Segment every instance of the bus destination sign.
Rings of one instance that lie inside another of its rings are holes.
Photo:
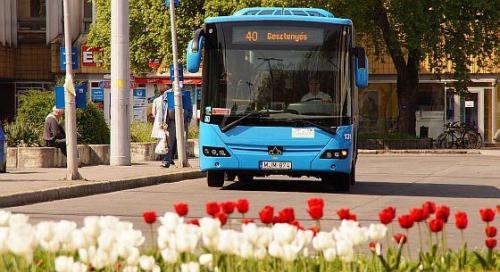
[[[262,26],[243,26],[241,27],[237,26],[233,27],[232,38],[232,43],[236,45],[250,44],[273,45],[279,44],[282,45],[308,45],[317,46],[323,44],[324,29],[305,27],[284,27]]]

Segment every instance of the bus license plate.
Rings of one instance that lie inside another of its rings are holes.
[[[291,162],[287,162],[269,161],[262,161],[260,167],[262,169],[284,170],[288,170],[292,168],[292,164]]]

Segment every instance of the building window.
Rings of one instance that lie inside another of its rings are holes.
[[[434,84],[422,83],[424,84],[419,84],[417,94],[418,106],[421,111],[444,111],[444,84]]]
[[[18,43],[44,43],[46,39],[46,0],[19,0],[17,5],[18,38]]]
[[[88,33],[90,29],[90,27],[93,21],[93,2],[86,0],[84,0],[83,7],[83,27],[84,33]]]

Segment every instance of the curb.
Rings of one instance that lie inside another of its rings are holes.
[[[19,193],[4,196],[0,196],[0,208],[20,206],[44,202],[81,197],[93,195],[113,192],[166,183],[170,183],[180,181],[186,179],[200,178],[204,176],[204,174],[198,170],[192,170],[190,171],[180,172],[157,176],[137,178],[113,181],[105,181],[89,182],[89,184],[82,184],[65,187],[61,187],[43,190]]]
[[[426,154],[440,154],[451,155],[458,154],[477,155],[482,154],[480,150],[453,149],[422,149],[394,150],[367,150],[362,149],[358,150],[359,154],[421,154],[419,155]]]

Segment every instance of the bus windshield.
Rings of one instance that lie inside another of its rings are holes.
[[[205,105],[212,109],[219,109],[212,112],[212,123],[225,123],[239,119],[245,124],[287,124],[291,122],[305,124],[313,122],[329,126],[349,125],[351,121],[351,81],[350,68],[351,64],[349,50],[351,43],[350,30],[348,26],[315,23],[281,22],[239,22],[207,25],[207,34],[205,55],[204,80],[205,88],[204,93]],[[241,119],[242,115],[249,117]],[[308,122],[298,122],[305,119]],[[263,114],[250,114],[254,112]]]

